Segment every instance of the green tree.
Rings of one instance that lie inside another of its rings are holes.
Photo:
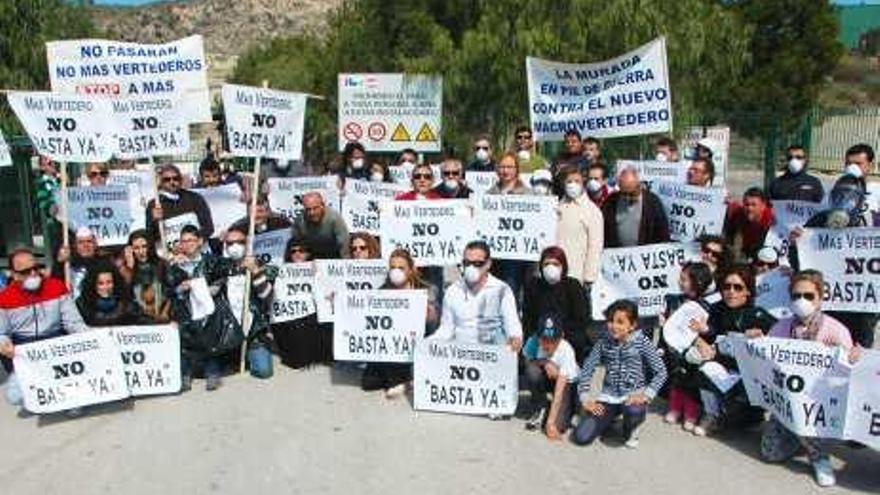
[[[61,0],[5,0],[0,3],[0,88],[13,89],[48,90],[48,77],[45,45],[47,41],[88,37],[94,34],[94,29],[89,16],[89,12],[85,7],[69,4]],[[0,107],[0,127],[7,130],[19,129],[18,124],[4,100]]]

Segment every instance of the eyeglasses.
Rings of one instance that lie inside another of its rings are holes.
[[[14,270],[14,273],[19,274],[17,275],[25,276],[41,272],[44,268],[44,265],[37,264],[33,266],[26,268],[18,270]]]
[[[413,180],[430,180],[434,179],[432,174],[424,173],[419,173],[417,174],[413,174],[412,177]]]
[[[791,301],[795,301],[799,299],[804,299],[811,302],[816,300],[818,298],[818,294],[814,293],[808,293],[810,292],[805,293],[793,292],[791,295]]]
[[[353,252],[368,251],[368,249],[366,245],[360,244],[355,244],[351,245],[351,251]]]
[[[245,245],[245,241],[228,241],[224,243],[227,246],[232,246],[237,244],[240,245]]]
[[[477,261],[469,260],[463,260],[462,265],[463,267],[474,266],[478,268],[482,268],[483,267],[487,264],[488,260],[481,260]]]
[[[713,256],[713,257],[718,258],[721,256],[722,252],[720,251],[716,251],[706,247],[702,247],[704,248],[701,248],[702,253]]]
[[[474,146],[474,151],[483,150],[489,151],[489,146]]]
[[[458,177],[462,174],[460,170],[454,170],[452,171],[443,171],[442,174],[445,177]]]
[[[531,134],[521,134],[516,136],[516,140],[529,140],[532,138]]]
[[[722,285],[722,291],[727,291],[742,292],[746,290],[746,286],[742,284],[734,283],[726,283]]]
[[[794,159],[804,159],[806,158],[804,154],[791,154],[787,156],[788,161],[789,160]]]
[[[109,171],[105,170],[100,170],[102,171],[93,171],[88,174],[89,178],[105,177],[105,178],[109,176]]]
[[[181,182],[181,177],[179,176],[163,176],[160,180],[164,183],[178,182]]]
[[[305,251],[305,249],[301,247],[292,247],[290,251],[291,254],[304,253]]]

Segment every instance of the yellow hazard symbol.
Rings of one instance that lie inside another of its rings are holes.
[[[437,141],[437,137],[433,131],[426,122],[421,128],[418,133],[416,137],[416,142],[433,142]]]
[[[412,140],[410,134],[402,123],[399,123],[395,129],[390,139],[391,141],[402,142],[407,142]]]

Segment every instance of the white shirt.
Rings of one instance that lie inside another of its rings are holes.
[[[453,340],[464,343],[501,344],[514,337],[522,337],[522,328],[512,291],[506,283],[489,274],[485,284],[478,292],[473,293],[462,279],[447,288],[444,298],[439,329],[429,338],[441,340]]]
[[[557,366],[560,374],[565,376],[568,383],[573,383],[577,381],[580,370],[576,360],[575,353],[571,345],[565,339],[561,339],[555,351],[551,356],[548,356],[540,345],[537,352],[537,359],[550,361]]]

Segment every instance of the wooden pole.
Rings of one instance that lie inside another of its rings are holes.
[[[66,162],[59,162],[59,169],[61,177],[61,191],[60,191],[62,226],[62,246],[66,248],[68,255],[63,267],[65,285],[67,286],[68,290],[72,290],[70,268],[70,258],[72,255],[72,250],[69,244],[69,230],[68,207],[68,181],[67,166]]]
[[[157,172],[153,156],[150,156],[148,160],[150,165],[153,177],[154,207],[161,206],[160,198],[158,188],[158,183],[161,178]],[[157,229],[159,233],[161,250],[162,249],[167,251],[164,227],[164,211],[163,213],[163,217],[158,220]],[[152,216],[152,210],[148,213]]]

